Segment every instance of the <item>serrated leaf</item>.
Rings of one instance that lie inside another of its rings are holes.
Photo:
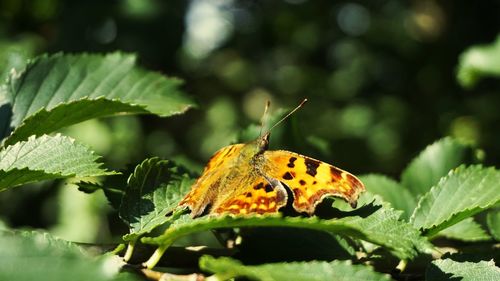
[[[91,193],[101,189],[105,195],[108,202],[115,210],[119,210],[120,206],[127,184],[128,177],[131,172],[128,170],[121,170],[119,174],[111,175],[104,178],[102,182],[87,182],[83,181],[75,183],[80,191],[87,193]]]
[[[347,217],[339,219],[320,219],[316,217],[305,218],[301,217],[283,217],[279,214],[273,215],[254,215],[234,216],[228,215],[215,217],[207,216],[195,219],[191,219],[189,215],[183,215],[172,223],[163,234],[157,237],[144,237],[140,240],[145,243],[158,245],[166,249],[177,239],[188,234],[208,230],[222,228],[255,227],[290,227],[320,230],[361,239],[386,247],[396,256],[402,259],[411,259],[417,255],[417,250],[426,251],[430,246],[426,239],[420,236],[419,232],[408,223],[398,220],[400,212],[378,206],[371,208],[372,213],[366,217],[358,216]]]
[[[490,232],[493,237],[498,241],[500,241],[500,209],[495,209],[490,211],[487,215],[487,224]]]
[[[467,167],[463,166],[453,170],[426,194],[420,200],[411,218],[411,221],[415,227],[423,229],[430,238],[440,231],[464,219],[492,206],[500,200],[500,174],[495,168],[484,168],[479,165],[475,165]]]
[[[112,262],[111,257],[107,257],[93,258],[79,247],[73,243],[56,238],[46,233],[32,232],[0,232],[0,270],[0,280],[69,280],[115,280],[119,275],[118,273],[120,264]],[[120,280],[136,280],[133,276],[129,276],[125,279],[121,276]]]
[[[182,113],[195,104],[179,90],[180,80],[165,77],[157,73],[146,71],[136,66],[136,59],[133,55],[118,53],[104,55],[93,55],[89,54],[71,55],[60,54],[40,56],[28,64],[23,72],[11,75],[6,90],[13,107],[13,115],[10,123],[11,127],[16,128],[10,137],[4,141],[6,145],[25,139],[32,134],[39,135],[52,132],[63,127],[93,118],[114,115],[120,113],[150,113],[162,116],[167,116]]]
[[[51,136],[45,135],[37,138],[31,136],[27,141],[19,142],[14,145],[8,146],[0,151],[0,191],[26,183],[50,179],[74,177],[90,177],[108,175],[114,174],[101,168],[101,164],[96,162],[99,157],[86,147],[76,142],[72,139],[61,135]]]
[[[485,45],[474,46],[466,50],[460,55],[457,76],[458,82],[465,88],[472,88],[481,79],[488,76],[495,77],[500,77],[500,36],[498,36],[495,42]]]
[[[166,214],[172,212],[182,198],[189,190],[194,180],[189,176],[187,171],[170,161],[158,159],[157,157],[144,160],[141,164],[137,166],[134,172],[129,178],[127,187],[120,206],[119,214],[123,221],[128,224],[130,230],[130,234],[124,236],[124,240],[129,241],[134,240],[138,237],[149,232],[158,226],[165,223],[172,218]]]
[[[414,159],[410,163],[403,172],[401,178],[401,184],[404,186],[417,198],[429,191],[432,186],[438,183],[439,179],[447,175],[450,170],[457,167],[462,164],[469,162],[472,156],[472,150],[470,146],[461,143],[454,139],[448,137],[439,140],[428,146]]]
[[[76,183],[74,183],[78,186],[78,190],[88,194],[91,194],[97,191],[102,189],[102,186],[98,183],[85,181],[81,181]]]
[[[403,186],[401,184],[394,180],[382,175],[372,174],[366,175],[360,177],[366,188],[370,193],[379,195],[384,201],[390,203],[393,208],[403,211],[402,215],[404,219],[408,221],[416,205],[416,201],[412,194]]]
[[[314,280],[359,281],[357,280],[385,281],[392,280],[388,275],[375,272],[371,267],[360,265],[354,265],[349,261],[335,261],[329,262],[321,261],[301,262],[279,263],[274,263],[252,266],[242,264],[238,261],[227,257],[219,258],[214,258],[210,256],[203,256],[199,262],[201,269],[215,274],[216,279],[221,281],[236,278],[247,278],[251,280],[268,281]]]
[[[469,281],[485,281],[500,280],[500,268],[496,267],[494,261],[481,261],[476,263],[470,262],[459,262],[448,259],[438,260],[433,261],[426,271],[426,281],[450,281],[454,280]]]
[[[491,238],[481,226],[481,225],[475,222],[473,218],[468,218],[461,221],[454,225],[442,230],[438,235],[444,237],[451,239],[470,242],[491,240]]]

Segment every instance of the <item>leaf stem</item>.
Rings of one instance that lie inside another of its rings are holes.
[[[399,272],[403,272],[406,268],[407,264],[407,260],[400,260],[399,264],[395,267],[399,270],[401,271]]]
[[[205,278],[205,281],[217,281],[226,280],[221,278],[217,275],[215,274],[210,276],[209,276]]]
[[[152,269],[159,261],[163,255],[164,253],[171,243],[167,244],[165,244],[158,247],[148,260],[144,263],[143,262],[143,266],[149,269]]]
[[[123,259],[126,263],[127,262],[131,259],[137,239],[133,239],[135,240],[130,241],[127,247],[127,249]]]
[[[125,249],[125,244],[121,243],[117,245],[111,252],[112,254],[117,255]]]

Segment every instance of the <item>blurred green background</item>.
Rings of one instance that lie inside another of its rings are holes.
[[[500,157],[499,80],[485,79],[472,88],[463,89],[456,80],[460,54],[473,45],[493,43],[500,30],[500,1],[484,1],[479,5],[473,1],[391,0],[357,1],[268,0],[264,1],[199,0],[187,1],[133,0],[117,1],[1,0],[0,5],[0,78],[5,79],[11,68],[21,69],[26,59],[45,52],[108,52],[118,50],[137,53],[142,67],[185,79],[184,90],[198,101],[198,108],[183,115],[165,119],[150,116],[122,117],[93,120],[64,129],[64,133],[87,144],[104,157],[107,166],[118,169],[133,165],[150,156],[173,159],[199,172],[207,159],[220,147],[245,139],[258,130],[243,130],[258,123],[266,100],[272,100],[272,111],[294,107],[306,96],[310,102],[272,135],[271,149],[287,149],[323,160],[357,174],[376,172],[396,177],[410,160],[427,145],[444,136],[453,136],[484,149],[484,164],[498,166]],[[101,194],[85,195],[66,182],[49,182],[37,187],[28,186],[0,193],[0,220],[13,227],[45,228],[67,239],[87,242],[108,241],[125,231]]]

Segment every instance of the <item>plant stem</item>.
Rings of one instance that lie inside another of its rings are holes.
[[[117,255],[125,249],[125,244],[121,243],[122,244],[118,244],[111,252],[112,254]]]
[[[143,262],[143,266],[149,269],[152,269],[159,261],[170,244],[165,244],[158,247],[150,258],[144,263]]]
[[[217,281],[226,280],[230,278],[224,279],[225,278],[221,278],[216,274],[209,276],[205,278],[205,281]]]
[[[399,270],[401,271],[399,272],[403,272],[406,268],[407,264],[407,260],[400,260],[399,264],[395,267]]]
[[[127,247],[127,249],[123,259],[126,262],[128,262],[132,256],[134,250],[135,244],[137,240],[136,239],[131,241],[130,241]]]

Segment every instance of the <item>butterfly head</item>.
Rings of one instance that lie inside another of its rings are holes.
[[[269,145],[270,132],[267,132],[262,136],[257,139],[258,143],[259,151],[262,152],[268,149]]]
[[[263,116],[261,120],[261,130],[260,134],[258,138],[247,145],[245,151],[250,155],[255,155],[260,154],[267,150],[268,151],[270,134],[272,129],[285,120],[297,110],[304,105],[308,101],[305,98],[295,109],[290,112],[280,120],[273,125],[267,132],[263,133],[264,125],[270,103],[269,101],[267,102]]]

